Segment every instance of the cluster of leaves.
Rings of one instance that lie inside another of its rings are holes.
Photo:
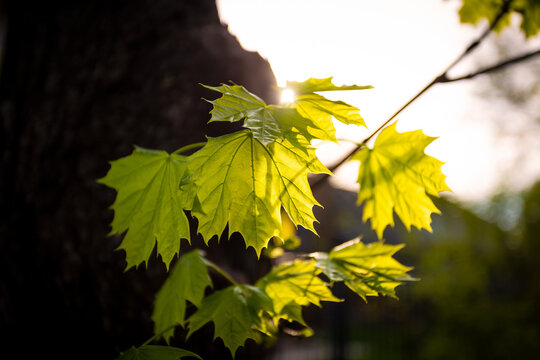
[[[155,333],[163,337],[168,341],[173,335],[175,326],[179,325],[188,328],[188,337],[207,323],[213,322],[215,338],[220,337],[232,354],[249,339],[260,341],[276,335],[280,320],[287,322],[294,321],[306,327],[304,334],[310,334],[311,330],[302,318],[301,307],[311,304],[321,306],[321,301],[341,301],[332,294],[330,287],[334,282],[344,282],[347,286],[361,297],[382,295],[396,297],[394,288],[404,281],[414,280],[406,273],[412,269],[403,265],[391,257],[403,246],[385,244],[378,242],[366,245],[357,238],[335,248],[328,253],[319,252],[306,255],[302,258],[276,266],[253,286],[239,284],[231,280],[232,285],[205,296],[205,288],[213,286],[208,271],[211,267],[223,274],[222,270],[204,257],[200,251],[193,250],[183,255],[172,269],[170,275],[157,295],[152,318],[155,324]],[[186,308],[190,303],[198,309],[186,318]]]
[[[487,20],[491,23],[496,19],[498,14],[506,4],[508,7],[508,11],[497,25],[496,30],[500,31],[511,23],[511,17],[512,13],[518,13],[521,17],[521,23],[520,27],[527,38],[535,36],[540,30],[540,1],[536,0],[463,0],[463,4],[459,11],[460,21],[463,23],[476,24],[482,20]]]
[[[289,104],[270,105],[238,84],[206,88],[222,94],[212,102],[211,121],[243,122],[243,130],[213,138],[202,144],[189,145],[172,153],[136,147],[131,155],[112,162],[110,171],[100,182],[117,190],[117,197],[111,208],[115,211],[111,234],[126,234],[119,248],[125,250],[128,268],[147,262],[155,247],[168,268],[180,249],[181,238],[190,241],[189,215],[198,219],[197,231],[207,244],[212,237],[220,237],[227,226],[230,234],[239,232],[247,247],[253,247],[258,257],[271,240],[284,241],[290,238],[289,222],[315,232],[313,207],[319,204],[312,193],[307,174],[331,174],[317,157],[313,145],[314,140],[337,142],[334,120],[349,125],[366,126],[357,108],[342,101],[331,100],[320,94],[329,91],[363,90],[371,87],[354,85],[336,86],[330,78],[312,79],[301,82],[288,82],[287,87],[295,92],[295,100]],[[214,323],[216,337],[220,337],[233,354],[246,340],[275,335],[279,320],[294,321],[306,325],[301,316],[301,307],[310,304],[320,305],[320,301],[338,301],[329,290],[327,282],[341,281],[362,297],[377,295],[395,296],[394,287],[411,278],[406,274],[410,269],[398,263],[391,256],[400,248],[379,243],[367,247],[358,239],[326,253],[310,254],[291,263],[278,266],[254,285],[238,285],[227,275],[233,285],[204,297],[206,287],[213,286],[206,268],[211,267],[224,274],[222,270],[196,252],[186,254],[177,262],[156,299],[154,314],[155,333],[169,339],[176,325],[188,326],[188,336],[208,322]],[[397,214],[407,228],[413,226],[430,230],[431,214],[438,211],[428,195],[437,196],[440,191],[448,190],[441,172],[441,162],[425,154],[423,149],[435,139],[417,131],[398,133],[394,125],[382,130],[371,148],[364,146],[350,159],[360,162],[358,204],[364,204],[364,221],[369,220],[381,240],[385,227],[394,225],[393,212]],[[198,310],[186,319],[186,301],[195,306]],[[127,353],[142,357],[140,348]],[[183,153],[197,147],[202,148],[188,156]]]
[[[111,234],[126,234],[120,248],[126,251],[128,268],[146,262],[157,243],[157,253],[168,266],[180,249],[180,239],[189,239],[189,223],[185,210],[198,219],[198,231],[207,243],[213,237],[219,237],[228,225],[230,233],[239,232],[243,237],[247,247],[253,247],[258,256],[273,236],[283,239],[281,213],[282,207],[295,226],[299,225],[314,232],[315,217],[312,208],[319,204],[313,196],[308,180],[308,173],[330,174],[329,170],[319,161],[311,144],[315,140],[336,141],[333,118],[343,123],[366,126],[357,108],[341,101],[330,100],[317,93],[327,91],[365,89],[369,86],[336,86],[327,78],[288,83],[288,87],[296,92],[296,101],[286,105],[269,105],[239,85],[207,87],[221,93],[222,97],[212,101],[211,121],[243,121],[245,130],[210,139],[201,149],[190,156],[181,155],[182,148],[173,153],[136,147],[131,155],[113,162],[110,171],[100,182],[117,190],[118,194],[112,208],[115,212]],[[388,225],[394,226],[393,210],[408,228],[412,225],[430,230],[430,215],[437,210],[427,195],[436,195],[441,191],[448,190],[440,168],[442,163],[424,153],[424,148],[435,139],[424,135],[419,130],[399,134],[393,126],[384,130],[378,137],[373,148],[363,147],[352,159],[361,163],[358,179],[360,186],[358,202],[365,203],[364,221],[370,219],[380,238]]]

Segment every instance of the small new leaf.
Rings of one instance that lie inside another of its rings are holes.
[[[274,268],[266,275],[257,282],[256,286],[262,289],[273,300],[274,312],[279,316],[290,303],[295,303],[302,306],[313,304],[320,306],[320,301],[330,301],[337,302],[341,301],[332,294],[327,285],[318,275],[322,271],[315,267],[315,261],[297,261],[292,263],[280,265]],[[291,316],[291,312],[287,312],[283,318],[287,318]],[[293,319],[299,321],[298,316]]]
[[[366,126],[364,121],[360,114],[359,109],[345,102],[331,100],[315,92],[354,90],[360,90],[372,88],[369,86],[347,85],[339,86],[332,84],[332,77],[321,79],[311,78],[303,82],[287,82],[287,87],[294,91],[296,95],[293,107],[297,109],[298,113],[303,117],[311,120],[317,124],[319,128],[323,130],[323,134],[318,137],[323,140],[337,141],[335,135],[335,128],[332,121],[332,117],[345,124],[351,124],[361,126]]]
[[[238,232],[243,236],[247,247],[252,246],[258,255],[272,237],[277,236],[283,239],[281,227],[281,206],[286,210],[293,223],[315,232],[313,224],[316,220],[313,214],[312,207],[319,204],[313,197],[307,178],[308,173],[327,173],[328,171],[317,159],[313,149],[307,148],[302,151],[294,147],[286,140],[277,141],[265,146],[256,139],[251,131],[246,130],[215,138],[210,138],[204,147],[189,158],[189,169],[197,186],[197,195],[200,205],[193,208],[192,213],[199,221],[198,230],[207,243],[213,236],[220,236],[228,224],[230,234]]]
[[[196,358],[202,360],[200,356],[192,352],[178,348],[174,347],[167,346],[149,345],[144,345],[138,348],[133,347],[128,350],[120,355],[116,360],[179,360],[186,357],[191,357]]]
[[[244,119],[247,115],[248,111],[264,108],[266,104],[263,100],[246,90],[243,86],[235,85],[226,85],[224,84],[218,87],[215,87],[204,85],[203,86],[211,90],[219,92],[224,95],[220,98],[209,102],[213,105],[213,109],[210,111],[211,115],[211,118],[209,122],[218,121],[222,121],[235,122]]]
[[[427,194],[437,197],[440,191],[450,190],[445,182],[445,176],[441,170],[442,162],[424,153],[424,148],[437,138],[424,135],[421,130],[398,133],[395,124],[383,130],[376,140],[373,148],[363,148],[350,159],[360,161],[360,167],[357,181],[360,185],[358,204],[364,203],[363,214],[363,221],[371,220],[371,225],[381,239],[385,227],[394,225],[393,212],[394,210],[409,231],[412,225],[420,229],[431,231],[431,213],[440,213]]]
[[[333,76],[327,78],[310,78],[302,82],[288,81],[287,80],[286,87],[293,90],[297,94],[308,94],[316,92],[333,91],[358,90],[370,89],[373,86],[347,85],[343,85],[339,86],[332,83]]]
[[[179,188],[180,181],[184,176],[187,168],[185,156],[136,147],[131,155],[111,162],[111,167],[106,176],[97,181],[117,190],[116,200],[111,207],[115,213],[112,223],[111,235],[118,235],[127,232],[119,248],[125,250],[128,267],[136,266],[148,260],[157,242],[157,252],[162,258],[167,267],[179,250],[181,237],[189,240],[189,223],[183,211],[184,206]]]
[[[377,242],[366,245],[358,238],[347,242],[333,249],[328,253],[319,252],[310,255],[316,260],[316,267],[321,270],[331,281],[342,281],[352,290],[365,300],[367,296],[374,296],[383,295],[396,298],[395,287],[406,281],[416,280],[407,274],[412,268],[403,265],[391,257],[405,245],[389,245]]]
[[[203,299],[205,290],[208,286],[212,287],[212,282],[209,276],[206,265],[199,250],[193,250],[183,255],[173,267],[167,279],[159,291],[156,296],[152,318],[154,322],[154,333],[163,336],[167,342],[174,333],[174,325],[179,325],[184,326],[185,310],[187,301],[198,307]]]
[[[292,143],[296,143],[299,136],[309,144],[314,138],[327,139],[326,129],[321,128],[317,122],[303,117],[294,108],[271,105],[267,105],[264,101],[241,86],[237,85],[223,85],[218,87],[205,86],[206,88],[222,93],[221,97],[215,100],[209,102],[213,105],[210,122],[215,121],[227,121],[232,122],[244,120],[244,127],[252,131],[255,138],[261,142],[265,146],[279,139],[287,139]]]
[[[189,325],[188,337],[208,322],[214,322],[214,339],[218,337],[222,339],[225,345],[230,351],[233,357],[238,347],[243,346],[246,340],[250,338],[256,340],[260,339],[260,329],[264,329],[265,314],[272,312],[272,301],[265,293],[256,287],[245,285],[230,286],[222,290],[220,290],[204,298],[198,310],[188,319]]]

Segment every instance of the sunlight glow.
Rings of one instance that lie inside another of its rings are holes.
[[[288,88],[284,88],[281,92],[280,102],[285,104],[294,102],[295,98],[295,92],[292,90]]]
[[[328,0],[217,0],[220,18],[246,49],[259,52],[271,65],[279,86],[285,86],[286,81],[302,81],[310,77],[320,78],[334,76],[335,84],[372,84],[373,90],[339,94],[338,99],[358,107],[370,130],[375,129],[451,62],[483,28],[460,24],[457,12],[461,1],[418,0],[412,12],[410,3],[398,0],[368,1],[335,0],[330,7]],[[456,197],[467,200],[479,200],[489,196],[505,186],[518,187],[519,180],[540,178],[539,156],[529,156],[526,168],[537,169],[528,176],[516,176],[520,171],[502,173],[515,156],[516,150],[508,146],[498,146],[497,127],[491,114],[485,111],[479,93],[480,80],[437,86],[431,89],[398,117],[398,131],[422,129],[426,135],[440,137],[427,149],[430,154],[447,163],[443,168]],[[466,73],[492,61],[493,42],[486,41],[479,49],[456,68],[456,73]],[[355,182],[358,165],[355,161],[339,169],[331,182],[338,187],[353,190],[358,186]],[[348,151],[350,144],[321,145],[317,152],[328,166]],[[367,131],[354,130],[339,123],[336,127],[341,136],[359,142]],[[518,32],[512,39],[514,49],[524,48],[525,43]],[[282,102],[290,102],[293,95],[283,91]],[[506,108],[497,110],[511,118],[517,117]],[[540,35],[535,42],[540,44]]]

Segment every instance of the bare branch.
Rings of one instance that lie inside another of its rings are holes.
[[[470,73],[466,75],[452,78],[445,77],[445,78],[438,81],[442,83],[454,82],[458,81],[471,79],[479,75],[488,73],[500,70],[511,65],[524,61],[534,57],[540,55],[540,49],[506,60],[498,64],[478,70],[478,71]]]
[[[363,140],[352,150],[333,165],[329,167],[329,171],[333,172],[347,161],[348,161],[350,157],[365,146],[369,140],[370,140],[393,121],[399,114],[415,101],[435,84],[449,82],[447,75],[447,73],[478,46],[496,27],[505,14],[509,12],[512,0],[505,0],[500,11],[491,23],[489,27],[462,52],[443,72],[443,73],[435,78],[415,95],[373,132]],[[328,179],[328,175],[324,174],[312,182],[312,188],[315,188],[323,184]]]

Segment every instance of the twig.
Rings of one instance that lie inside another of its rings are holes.
[[[452,78],[446,78],[438,82],[445,83],[452,82],[471,79],[479,75],[488,73],[503,69],[504,68],[511,65],[531,58],[540,55],[540,49],[535,51],[524,54],[504,61],[498,64],[478,70],[478,71],[470,73],[466,75]]]
[[[440,75],[435,78],[407,102],[381,125],[361,142],[352,150],[329,168],[332,173],[349,159],[354,154],[365,146],[369,140],[370,140],[393,121],[399,114],[415,101],[435,84],[449,82],[447,76],[448,72],[477,47],[496,27],[505,14],[509,11],[511,0],[507,0],[502,5],[501,9],[488,28],[463,51]],[[312,183],[312,188],[315,188],[321,185],[329,178],[327,174],[322,175]]]
[[[184,146],[174,151],[172,154],[180,154],[194,149],[204,147],[202,146],[206,145],[206,142],[197,142],[199,143],[195,143]]]

